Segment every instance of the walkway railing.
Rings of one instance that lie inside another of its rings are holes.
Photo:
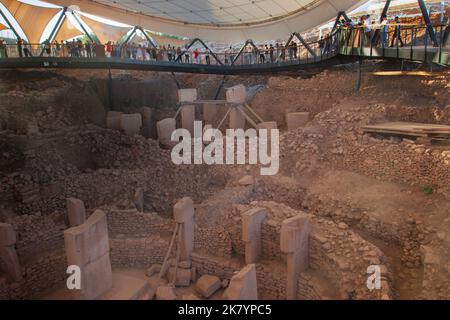
[[[135,60],[145,63],[166,62],[174,64],[205,65],[228,68],[256,65],[266,68],[272,66],[299,64],[311,64],[323,61],[340,55],[353,56],[358,56],[362,58],[394,58],[438,63],[444,65],[450,65],[450,32],[449,25],[436,25],[433,29],[438,41],[437,45],[430,40],[429,31],[425,25],[391,25],[384,29],[376,25],[373,30],[368,30],[363,27],[339,27],[332,31],[327,37],[312,41],[305,41],[299,34],[293,34],[286,43],[279,43],[272,46],[257,46],[250,40],[239,50],[227,50],[223,52],[213,52],[201,39],[196,39],[184,48],[178,48],[170,51],[151,47],[151,48],[129,44],[118,46],[73,43],[45,45],[41,44],[0,44],[0,58],[17,58],[44,57],[63,58],[90,59],[109,58],[126,61]],[[198,51],[198,46],[204,47]]]

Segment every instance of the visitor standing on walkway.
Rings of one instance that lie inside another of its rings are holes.
[[[394,21],[395,26],[393,38],[392,38],[390,47],[394,47],[395,44],[395,47],[398,43],[400,47],[403,47],[404,45],[403,41],[401,37],[401,25],[400,18],[397,16]]]
[[[7,46],[5,40],[1,39],[0,39],[0,58],[6,58],[8,57],[7,50]]]
[[[200,53],[198,49],[196,48],[193,53],[194,58],[194,62],[197,64],[201,63],[199,61],[199,55]]]
[[[272,44],[270,44],[269,52],[270,60],[271,63],[274,63],[274,48]]]
[[[17,48],[20,59],[21,58],[23,57],[23,41],[20,37],[17,42]]]
[[[386,15],[383,15],[381,21],[381,27],[380,32],[381,44],[383,48],[387,48],[388,46],[388,36],[389,26],[388,22],[387,17]]]
[[[211,64],[210,55],[210,50],[207,48],[205,52],[205,56],[206,64],[209,65]]]
[[[372,38],[373,33],[372,32],[372,24],[370,19],[370,15],[366,15],[364,18],[363,27],[364,25],[365,42],[366,46],[370,46]]]

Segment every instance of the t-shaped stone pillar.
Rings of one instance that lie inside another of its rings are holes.
[[[174,218],[177,223],[181,224],[181,240],[180,257],[180,261],[190,261],[192,252],[194,247],[194,230],[195,226],[194,219],[194,204],[192,198],[186,197],[177,202],[174,207]]]
[[[256,268],[255,264],[250,264],[245,267],[242,270],[232,277],[229,285],[223,295],[223,298],[229,300],[258,300]]]
[[[230,114],[230,124],[229,122],[230,129],[244,129],[245,127],[246,120],[239,108],[243,108],[246,101],[246,87],[243,85],[239,85],[229,88],[226,92],[226,98],[228,103],[232,104]]]
[[[309,260],[309,244],[310,224],[309,219],[303,216],[297,216],[283,221],[280,234],[280,248],[282,252],[287,254],[287,283],[286,288],[288,300],[293,300],[297,298],[298,277],[300,272],[304,271],[308,268]]]
[[[5,272],[10,276],[13,281],[17,282],[22,279],[22,274],[21,269],[15,247],[16,240],[17,240],[15,231],[11,225],[6,223],[0,223],[0,260],[2,261],[5,268]]]
[[[73,290],[74,298],[90,300],[97,299],[111,289],[112,285],[112,272],[109,251],[110,251],[106,213],[100,210],[96,210],[84,223],[76,227],[73,227],[64,231],[64,239],[68,265],[79,266],[81,273],[81,290]]]
[[[193,136],[194,132],[195,112],[195,105],[188,103],[197,100],[197,89],[179,89],[178,92],[178,97],[179,101],[182,105],[181,110],[181,116],[182,128],[187,129]]]
[[[70,227],[75,227],[80,225],[84,223],[86,219],[86,215],[85,208],[83,201],[75,198],[67,198],[66,201],[67,208],[68,212],[68,216]]]
[[[261,254],[261,226],[263,221],[267,215],[267,210],[259,208],[255,208],[245,212],[242,215],[242,239],[245,243],[245,260],[247,264],[256,263]]]
[[[157,133],[159,142],[163,145],[167,146],[171,145],[171,140],[172,134],[176,129],[176,120],[173,118],[167,118],[157,122]]]

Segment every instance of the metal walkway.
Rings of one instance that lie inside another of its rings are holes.
[[[366,38],[360,28],[338,29],[323,41],[322,46],[319,41],[307,43],[299,34],[294,33],[286,43],[290,45],[295,37],[300,41],[299,54],[292,60],[273,63],[259,63],[251,64],[245,63],[243,58],[247,55],[248,46],[253,46],[256,53],[255,62],[262,53],[251,41],[247,41],[231,64],[226,64],[219,56],[221,55],[210,51],[215,64],[201,64],[183,63],[182,58],[185,52],[197,42],[208,50],[210,49],[199,39],[195,39],[176,60],[171,62],[161,61],[144,61],[121,58],[86,58],[64,57],[45,57],[41,56],[17,58],[0,58],[0,69],[50,69],[54,68],[69,69],[111,69],[134,70],[180,73],[193,73],[227,75],[234,75],[291,72],[304,69],[328,67],[366,59],[391,59],[415,61],[428,64],[437,64],[443,66],[450,66],[450,49],[447,43],[448,25],[445,29],[440,26],[440,38],[436,45],[428,44],[428,35],[426,27],[409,29],[403,28],[405,42],[405,46],[400,47],[398,41],[394,47],[385,47],[372,36],[371,40]],[[409,37],[410,41],[406,41]]]

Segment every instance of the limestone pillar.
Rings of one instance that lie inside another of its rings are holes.
[[[108,129],[116,130],[120,130],[121,126],[120,127],[121,117],[123,114],[122,112],[110,111],[107,114],[106,121],[106,125]]]
[[[268,129],[266,130],[278,129],[278,127],[277,122],[273,121],[268,121],[270,122],[263,122],[259,124],[258,125],[257,129]]]
[[[120,119],[120,125],[121,129],[125,134],[129,136],[133,136],[139,134],[141,130],[142,124],[142,118],[141,114],[123,114]]]
[[[181,110],[181,118],[182,128],[187,129],[193,136],[194,132],[195,112],[195,105],[188,103],[193,102],[197,100],[197,89],[179,89],[178,92],[178,102],[182,105]]]
[[[195,114],[196,108],[195,110],[195,105],[183,105],[181,109],[181,116],[182,128],[183,128],[189,131],[192,137],[194,134],[194,130]]]
[[[230,284],[224,293],[223,298],[229,300],[258,300],[257,281],[256,272],[256,268],[255,264],[249,264],[239,272],[231,278]]]
[[[81,290],[74,291],[76,299],[81,299],[92,300],[100,297],[112,288],[112,272],[109,252],[110,250],[106,214],[102,211],[97,209],[82,225],[68,229],[64,233],[64,239],[68,265],[74,265],[79,267],[81,271]]]
[[[261,238],[261,228],[263,220],[267,217],[267,213],[266,209],[256,208],[245,212],[242,215],[242,239],[245,243],[245,260],[247,264],[257,263],[262,251]]]
[[[288,131],[294,130],[300,127],[303,127],[308,123],[309,119],[309,113],[307,112],[295,112],[293,113],[286,113],[286,122]]]
[[[280,250],[287,255],[287,281],[286,285],[287,297],[288,300],[293,300],[297,298],[298,280],[299,274],[308,268],[309,260],[309,245],[310,223],[308,218],[303,216],[297,216],[283,221],[280,236]]]
[[[22,273],[20,265],[15,246],[17,239],[16,234],[13,228],[10,224],[4,223],[0,223],[0,259],[5,270],[3,270],[13,281],[18,282],[22,279]]]
[[[66,199],[66,203],[68,214],[68,218],[70,227],[75,227],[80,225],[84,223],[86,219],[86,215],[85,208],[83,201],[75,198],[68,198]]]
[[[238,109],[240,107],[242,110],[246,101],[246,87],[243,85],[238,85],[227,89],[226,93],[226,97],[227,101],[231,106],[230,117],[230,121],[229,125],[230,129],[245,129],[245,124],[246,120],[244,116]]]
[[[195,226],[194,217],[194,204],[192,198],[186,197],[177,202],[174,207],[174,218],[177,223],[181,224],[181,240],[180,261],[190,261],[192,252],[194,248],[194,230]]]
[[[157,129],[158,139],[161,144],[166,145],[171,145],[171,138],[172,134],[176,129],[176,120],[173,118],[169,118],[161,120],[157,124]]]

